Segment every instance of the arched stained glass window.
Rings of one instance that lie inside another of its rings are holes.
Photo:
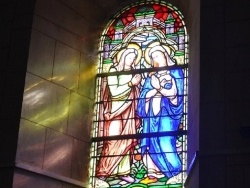
[[[100,60],[96,80],[95,113],[93,127],[91,154],[91,165],[90,177],[91,187],[153,187],[157,188],[164,187],[182,187],[185,179],[187,150],[187,92],[188,58],[187,33],[183,17],[179,10],[170,4],[155,1],[133,4],[123,9],[111,20],[102,34],[100,44]]]

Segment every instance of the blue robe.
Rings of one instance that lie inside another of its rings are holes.
[[[141,90],[140,97],[138,102],[138,106],[137,110],[139,115],[143,121],[143,133],[153,133],[173,131],[177,131],[183,114],[183,96],[184,80],[183,71],[180,69],[176,70],[171,70],[170,75],[174,78],[176,82],[178,102],[176,106],[172,104],[166,96],[162,96],[160,105],[160,112],[154,116],[152,105],[152,98],[150,99],[148,112],[146,114],[145,108],[146,96],[147,92],[153,89],[151,82],[151,77],[147,78]],[[142,138],[140,143],[142,152],[143,155],[147,151],[153,161],[158,168],[165,176],[169,178],[174,176],[181,172],[182,166],[181,161],[178,155],[176,148],[176,136],[164,136],[160,137],[150,137]],[[163,87],[166,89],[170,89],[172,87],[167,84]]]

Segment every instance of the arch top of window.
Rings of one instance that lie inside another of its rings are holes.
[[[98,74],[107,73],[111,65],[113,64],[114,56],[119,51],[124,48],[130,43],[135,43],[139,45],[143,51],[142,56],[142,62],[144,59],[144,50],[149,44],[155,41],[172,47],[174,53],[173,55],[177,65],[184,65],[188,63],[187,52],[187,32],[183,15],[176,7],[171,4],[155,1],[151,1],[146,3],[144,2],[132,4],[119,11],[109,23],[108,23],[101,36],[99,46],[99,56],[100,60],[98,66]]]

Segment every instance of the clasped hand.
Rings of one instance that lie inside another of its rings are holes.
[[[161,87],[160,81],[159,78],[158,78],[154,75],[152,75],[151,78],[151,84],[155,89],[159,90]]]
[[[131,80],[132,85],[137,85],[141,82],[141,78],[142,78],[140,74],[136,74]]]

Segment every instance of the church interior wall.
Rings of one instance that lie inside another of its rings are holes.
[[[10,187],[52,187],[64,188],[87,187],[88,183],[88,174],[89,152],[94,96],[96,65],[98,61],[98,39],[107,22],[115,12],[132,1],[122,1],[112,0],[104,2],[97,0],[95,6],[92,1],[64,0],[21,0],[19,1],[1,1],[0,6],[2,15],[0,19],[4,27],[1,31],[1,42],[0,46],[2,60],[0,72],[1,127],[0,136],[1,143],[0,168],[1,186]],[[187,187],[197,188],[216,187],[249,187],[249,174],[250,166],[249,159],[250,155],[248,130],[249,126],[249,76],[250,66],[248,57],[250,40],[248,36],[250,20],[250,16],[246,14],[250,5],[247,0],[240,0],[236,2],[229,0],[206,1],[192,0],[187,2],[171,0],[170,2],[180,9],[186,19],[189,36],[189,122],[189,146],[188,164],[192,164],[187,183]]]
[[[21,116],[16,159],[16,165],[18,168],[15,173],[13,187],[33,187],[38,181],[42,183],[38,186],[58,187],[79,186],[87,187],[88,177],[89,150],[90,142],[90,134],[93,112],[94,86],[95,63],[97,59],[96,52],[97,41],[92,41],[90,31],[94,30],[96,25],[92,23],[92,17],[84,17],[90,15],[89,6],[81,6],[83,13],[78,12],[74,6],[77,6],[77,2],[57,1],[41,1],[37,0],[34,9],[33,23],[31,30],[31,36],[27,66]]]
[[[30,30],[33,16],[32,7],[35,5],[33,0],[29,0],[22,3],[14,1],[0,1],[0,10],[1,14],[0,19],[1,26],[0,33],[0,52],[1,56],[0,81],[1,86],[0,93],[0,143],[0,179],[2,187],[11,187],[13,179],[15,161],[15,157],[17,146],[17,139],[19,128],[20,117],[23,94],[24,78],[25,78],[27,62],[30,37]]]
[[[245,27],[249,24],[250,19],[245,8],[250,6],[248,1],[241,0],[236,2],[232,1],[202,1],[201,6],[201,36],[200,49],[201,47],[200,70],[200,129],[200,187],[225,187],[229,188],[234,187],[249,186],[249,163],[244,159],[249,158],[249,134],[248,137],[240,132],[243,127],[249,132],[249,109],[248,106],[249,102],[249,89],[248,85],[249,75],[249,68],[248,57],[242,54],[249,50],[249,46],[250,42],[248,37],[249,29]]]

